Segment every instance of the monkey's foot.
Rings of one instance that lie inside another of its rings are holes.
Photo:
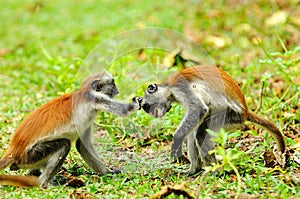
[[[116,169],[112,171],[111,170],[111,174],[119,174],[124,172],[120,169]]]
[[[189,164],[190,162],[186,156],[183,155],[179,157],[176,159],[172,159],[174,160],[170,162],[174,164],[176,163],[185,164]]]

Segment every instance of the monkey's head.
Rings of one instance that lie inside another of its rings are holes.
[[[83,83],[80,90],[90,90],[104,94],[112,98],[119,93],[119,91],[111,75],[107,73],[99,73],[101,74],[97,74],[89,76]]]
[[[143,100],[142,105],[143,110],[150,114],[152,116],[157,117],[161,117],[165,115],[171,108],[171,105],[174,100],[172,93],[170,89],[167,85],[159,84],[150,84],[145,92]]]

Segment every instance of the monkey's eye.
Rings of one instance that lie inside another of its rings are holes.
[[[153,93],[157,91],[157,84],[150,84],[147,89],[147,90],[149,93]]]
[[[101,91],[101,90],[103,86],[99,81],[100,80],[96,80],[94,81],[93,81],[91,85],[92,89],[97,91],[97,92]]]

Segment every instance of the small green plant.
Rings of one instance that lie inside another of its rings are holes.
[[[277,70],[273,70],[266,73],[265,74],[262,80],[263,81],[270,78],[271,75],[275,75],[275,74],[283,76],[285,80],[297,86],[299,86],[299,82],[296,81],[296,77],[300,74],[296,73],[295,72],[300,70],[296,68],[300,66],[300,46],[295,47],[293,50],[288,50],[279,37],[279,40],[284,50],[284,52],[273,52],[269,53],[263,48],[267,57],[267,59],[261,59],[259,60],[261,64],[270,64],[276,67]]]
[[[236,133],[229,134],[223,129],[221,129],[218,133],[208,130],[208,133],[214,136],[217,144],[216,147],[209,153],[214,153],[221,158],[221,163],[214,164],[214,165],[206,168],[206,172],[213,172],[220,171],[220,175],[222,175],[222,173],[229,172],[233,170],[237,178],[237,185],[235,198],[238,198],[239,195],[241,190],[241,176],[238,170],[238,166],[245,166],[247,165],[249,160],[246,155],[244,151],[239,150],[238,145],[237,145],[232,148],[224,149],[226,148],[226,144],[229,138],[235,138],[241,135],[240,134],[239,132],[234,132]]]

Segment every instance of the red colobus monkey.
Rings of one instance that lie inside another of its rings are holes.
[[[128,116],[140,108],[141,98],[135,97],[131,104],[125,104],[112,99],[119,91],[111,75],[107,73],[102,73],[90,76],[83,82],[79,90],[56,98],[43,105],[28,115],[17,129],[12,138],[9,148],[0,161],[0,170],[9,167],[13,170],[20,168],[24,168],[29,169],[29,176],[0,175],[0,184],[4,185],[31,186],[40,185],[45,188],[54,175],[58,172],[70,150],[72,141],[76,141],[76,147],[84,160],[96,173],[103,175],[112,172],[101,161],[97,153],[93,147],[91,139],[91,127],[98,110],[109,112],[119,116]],[[34,175],[40,175],[36,178]],[[39,169],[43,169],[42,173]]]
[[[143,98],[142,107],[146,112],[155,117],[162,117],[165,113],[169,111],[173,102],[177,102],[185,107],[187,111],[180,125],[175,132],[171,152],[171,156],[176,160],[183,157],[182,150],[182,144],[185,138],[187,138],[188,157],[191,163],[189,174],[191,175],[199,172],[202,167],[216,161],[214,154],[208,154],[208,151],[212,149],[214,144],[211,140],[211,136],[206,131],[207,128],[217,132],[222,128],[228,129],[237,125],[241,125],[246,121],[250,121],[265,127],[269,130],[276,140],[281,154],[285,154],[285,142],[283,136],[277,127],[271,122],[251,112],[247,107],[244,96],[239,86],[230,76],[220,69],[210,66],[198,66],[184,69],[172,75],[160,84],[152,84],[148,86]]]

